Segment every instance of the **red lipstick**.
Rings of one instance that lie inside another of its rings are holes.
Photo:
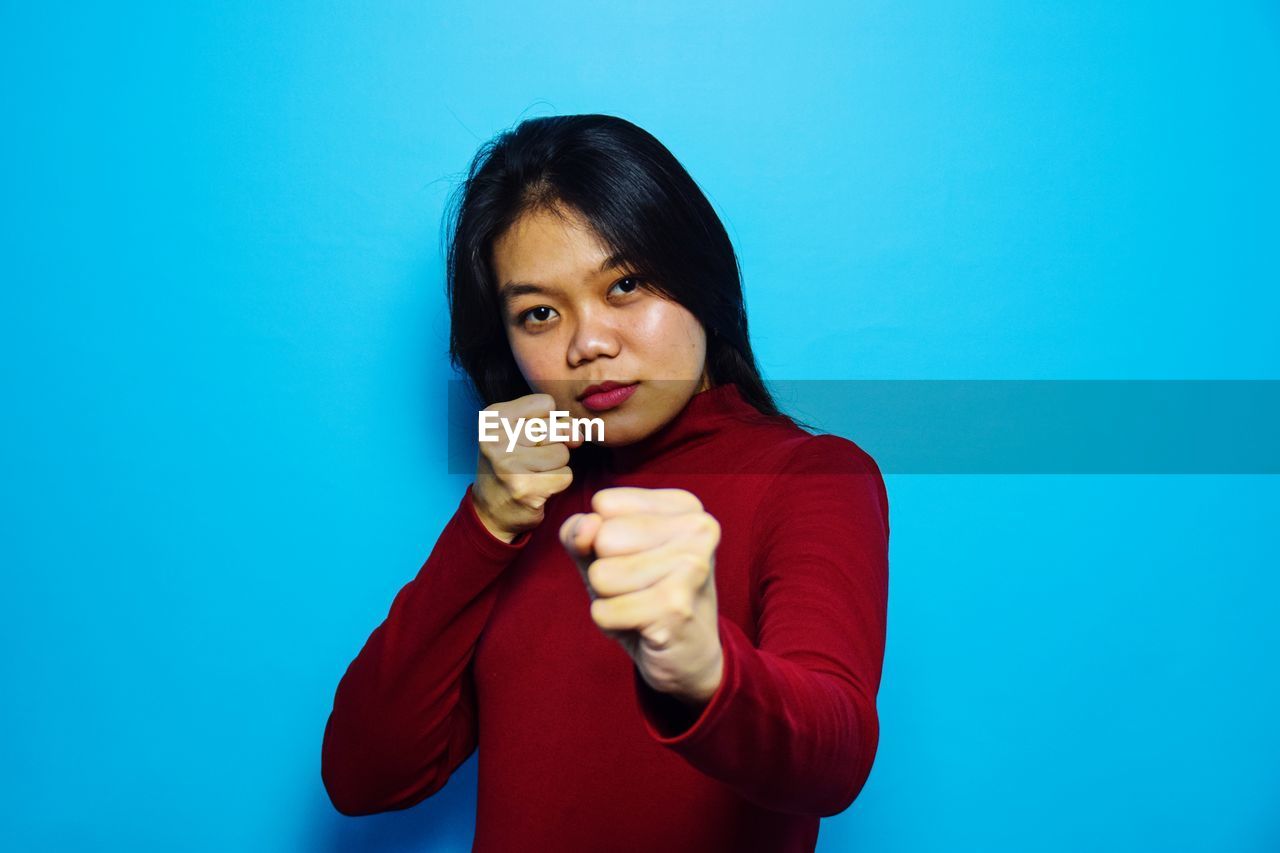
[[[633,394],[638,386],[638,382],[627,384],[610,381],[588,386],[579,397],[584,406],[591,411],[602,411],[614,408],[620,405]]]

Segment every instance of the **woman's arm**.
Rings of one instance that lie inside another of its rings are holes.
[[[399,591],[384,622],[373,632],[340,681],[324,735],[322,751],[322,779],[334,806],[345,815],[361,815],[409,807],[440,790],[457,767],[471,755],[477,744],[474,690],[470,665],[474,648],[494,603],[501,574],[530,538],[526,532],[509,544],[493,536],[478,517],[469,485],[458,507],[417,576]]]
[[[781,812],[826,816],[841,812],[853,802],[868,778],[879,740],[876,704],[884,654],[888,574],[888,504],[882,476],[873,460],[846,438],[820,434],[805,441],[773,484],[756,520],[762,539],[757,560],[760,609],[758,649],[736,623],[721,614],[718,620],[724,667],[720,685],[705,706],[691,708],[669,695],[654,690],[635,672],[635,686],[645,725],[654,738],[757,805]]]

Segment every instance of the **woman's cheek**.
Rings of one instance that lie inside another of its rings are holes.
[[[521,341],[510,338],[512,355],[521,374],[534,392],[550,394],[556,401],[556,408],[571,411],[580,407],[572,395],[573,383],[569,381],[567,362],[567,342],[558,340],[556,332],[546,332],[535,336],[525,336]],[[583,409],[579,414],[587,414]]]
[[[701,326],[693,315],[681,306],[665,303],[660,321],[660,332],[653,346],[665,352],[664,360],[677,368],[677,376],[690,377],[699,375],[702,369],[705,352],[705,338]]]
[[[548,376],[547,342],[535,337],[521,334],[517,332],[509,336],[509,341],[514,359],[523,376],[530,382]],[[546,338],[551,336],[545,334],[539,337]]]
[[[681,350],[687,349],[690,338],[688,324],[683,316],[684,311],[672,303],[655,298],[632,328],[632,339],[650,353],[674,349]]]

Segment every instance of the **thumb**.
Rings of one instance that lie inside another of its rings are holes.
[[[568,517],[562,525],[559,532],[561,542],[578,569],[592,599],[597,596],[590,586],[587,577],[587,568],[595,559],[593,544],[596,536],[603,522],[603,517],[597,513],[576,513]]]

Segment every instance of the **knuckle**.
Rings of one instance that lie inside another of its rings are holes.
[[[680,567],[684,573],[694,585],[702,584],[710,570],[709,561],[699,554],[686,552],[681,555]]]
[[[599,592],[607,593],[609,589],[610,572],[607,565],[603,565],[601,560],[597,560],[590,564],[586,571],[588,583]]]
[[[682,621],[692,618],[693,610],[692,595],[685,589],[677,587],[668,592],[666,598],[666,609],[668,613]]]
[[[603,513],[607,512],[612,501],[615,487],[608,487],[596,491],[592,496],[590,502],[592,511],[599,513]]]
[[[612,553],[615,549],[615,541],[618,537],[618,529],[613,519],[606,519],[600,525],[597,531],[594,542],[597,553]]]
[[[612,627],[610,616],[608,602],[604,599],[598,598],[590,603],[590,614],[593,621],[597,626],[604,628]]]
[[[678,490],[691,507],[691,511],[700,512],[703,510],[703,506],[700,500],[693,493],[686,490]]]
[[[545,484],[545,490],[548,496],[555,495],[562,492],[571,484],[562,477],[558,475],[553,477],[549,477]]]
[[[692,574],[697,571],[700,560],[696,554],[688,551],[681,551],[676,553],[672,559],[673,567],[674,572],[678,574]]]

